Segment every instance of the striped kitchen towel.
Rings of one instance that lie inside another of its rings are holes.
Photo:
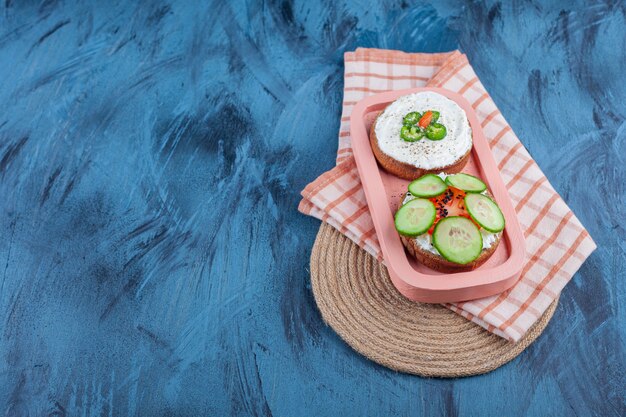
[[[435,54],[407,53],[396,51],[358,48],[355,52],[345,52],[344,97],[336,166],[316,179],[302,191],[303,198],[299,206],[300,211],[329,223],[375,257],[384,262],[382,256],[352,153],[350,141],[350,117],[352,109],[358,101],[369,95],[386,91],[426,86],[440,87],[461,94],[471,103],[478,116],[514,205],[526,237],[528,263],[523,269],[520,279],[513,288],[499,295],[461,303],[447,304],[448,308],[492,332],[513,342],[518,341],[553,302],[587,257],[595,250],[596,246],[588,233],[557,193],[511,129],[477,77],[466,56],[458,51]]]

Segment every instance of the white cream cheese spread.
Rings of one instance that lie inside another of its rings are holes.
[[[456,162],[472,148],[472,132],[464,110],[451,100],[436,92],[421,92],[400,97],[386,108],[377,118],[375,129],[378,145],[381,151],[398,161],[409,164],[421,169],[436,169],[451,165]],[[424,138],[415,142],[404,141],[400,136],[404,115],[415,111],[423,114],[426,110],[440,111],[440,116],[437,122],[444,125],[447,130],[447,135],[441,140],[435,141]]]

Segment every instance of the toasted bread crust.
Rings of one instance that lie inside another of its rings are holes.
[[[451,262],[442,257],[441,255],[432,253],[423,249],[416,244],[414,239],[401,236],[401,240],[409,253],[424,265],[432,269],[442,272],[450,273],[457,272],[470,271],[477,268],[489,259],[498,247],[501,239],[501,234],[497,241],[489,248],[483,250],[480,256],[469,264],[462,265]]]
[[[469,159],[473,145],[470,148],[467,153],[455,162],[449,165],[430,169],[422,169],[406,163],[399,161],[385,153],[380,149],[375,131],[376,123],[380,114],[370,128],[370,142],[374,155],[381,166],[390,173],[404,179],[413,180],[418,178],[427,173],[434,173],[445,172],[451,174],[460,172],[465,166]]]

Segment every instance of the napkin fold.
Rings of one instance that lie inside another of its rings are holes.
[[[554,189],[512,130],[479,80],[464,54],[457,51],[436,54],[406,53],[399,51],[360,48],[355,51],[345,53],[344,94],[336,166],[316,179],[303,190],[299,210],[330,224],[380,261],[384,262],[353,156],[350,139],[350,116],[355,103],[369,95],[387,91],[427,86],[440,87],[463,95],[472,105],[479,119],[513,203],[526,238],[527,262],[517,283],[510,289],[498,295],[460,303],[445,304],[446,307],[490,331],[513,342],[519,341],[551,304],[596,246],[586,230]]]

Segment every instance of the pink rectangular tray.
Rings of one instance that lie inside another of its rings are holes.
[[[511,287],[518,279],[525,262],[525,245],[524,236],[511,201],[477,117],[472,107],[461,95],[440,88],[416,88],[383,93],[367,97],[356,104],[351,115],[351,138],[354,155],[386,266],[394,286],[406,297],[415,301],[434,303],[455,302],[485,297],[502,292]],[[424,266],[406,253],[394,225],[393,215],[399,206],[401,196],[406,192],[409,181],[396,177],[380,168],[372,152],[369,140],[369,128],[380,111],[400,96],[421,91],[434,91],[454,101],[466,112],[473,134],[473,150],[469,161],[463,171],[484,179],[505,217],[506,225],[501,243],[488,261],[476,270],[448,274],[435,271]]]

